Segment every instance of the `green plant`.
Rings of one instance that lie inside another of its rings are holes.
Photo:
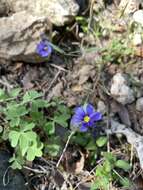
[[[102,62],[103,61],[107,63],[108,62],[120,64],[127,56],[131,56],[133,51],[131,47],[130,49],[125,41],[124,42],[119,39],[113,39],[108,45],[101,49]]]
[[[114,183],[114,185],[121,184],[119,185],[125,188],[129,188],[131,186],[131,182],[126,177],[122,177],[117,170],[120,169],[118,170],[122,169],[125,172],[129,171],[131,168],[131,167],[128,162],[124,160],[119,159],[118,160],[116,156],[109,152],[104,152],[103,154],[103,158],[101,162],[101,163],[98,164],[95,171],[95,182],[92,184],[91,189],[92,190],[96,190],[100,189],[104,190],[108,190],[111,183]]]
[[[1,126],[3,126],[3,130],[1,134],[1,138],[5,141],[9,140],[10,144],[14,149],[14,153],[12,158],[9,160],[12,164],[12,168],[17,168],[21,169],[23,164],[26,160],[33,161],[37,157],[42,156],[43,150],[47,145],[47,139],[50,141],[50,137],[53,140],[51,146],[48,143],[48,149],[49,149],[48,153],[52,152],[52,154],[57,155],[53,152],[49,150],[53,148],[54,143],[54,139],[56,139],[55,128],[56,125],[59,125],[63,127],[67,127],[68,125],[67,121],[70,117],[70,114],[65,105],[62,104],[62,102],[55,102],[57,101],[48,102],[42,98],[42,94],[36,91],[32,90],[25,93],[25,94],[21,93],[21,89],[13,89],[10,93],[6,93],[4,90],[0,89],[0,118],[2,119]],[[56,147],[55,145],[56,152],[59,151],[60,144],[58,142]],[[54,111],[48,113],[49,108]],[[49,138],[44,138],[45,134]],[[45,140],[42,143],[41,138]],[[47,115],[44,113],[47,112]]]

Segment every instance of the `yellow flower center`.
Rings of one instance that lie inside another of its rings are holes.
[[[85,116],[84,118],[84,122],[88,123],[90,121],[90,117],[89,116]]]

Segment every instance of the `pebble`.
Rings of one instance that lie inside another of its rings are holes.
[[[103,101],[99,100],[97,104],[97,111],[102,112],[100,113],[105,114],[107,110],[106,107],[105,103]]]
[[[110,90],[111,94],[116,100],[117,101],[122,104],[124,105],[127,104],[132,103],[135,99],[133,90],[128,86],[128,82],[125,75],[121,73],[116,73],[113,77],[111,85],[111,89]]]

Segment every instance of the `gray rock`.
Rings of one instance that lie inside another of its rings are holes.
[[[137,9],[138,11],[141,1],[139,0],[121,0],[119,6],[119,8],[123,11],[124,11],[125,14],[129,14],[134,13]]]
[[[59,26],[63,25],[72,21],[74,17],[78,14],[79,9],[79,5],[77,4],[75,0],[33,0],[35,1],[27,0],[7,0],[9,4],[9,6],[12,10],[12,12],[15,12],[26,11],[33,15],[37,15],[36,16],[48,18],[52,23],[58,26]]]
[[[6,151],[0,151],[0,190],[27,190],[23,177],[20,172],[16,171],[13,171],[11,168],[8,173],[9,178],[9,182],[5,187],[3,184],[3,177],[6,171],[9,166],[9,163],[8,163],[10,156]],[[8,179],[7,177],[4,179]]]
[[[139,111],[143,111],[143,97],[139,98],[136,102],[136,110]]]
[[[35,1],[27,0],[1,0],[0,7],[0,16],[4,14],[8,9],[12,13],[11,16],[0,17],[0,28],[1,26],[0,33],[0,58],[3,62],[8,61],[20,61],[36,63],[41,62],[47,60],[47,59],[39,57],[36,53],[36,49],[37,43],[41,40],[40,38],[42,33],[46,33],[50,41],[50,39],[52,26],[51,22],[56,25],[59,26],[63,25],[72,21],[77,14],[79,10],[79,5],[73,0],[33,0]]]
[[[143,10],[140,10],[136,11],[133,15],[133,20],[138,23],[142,25],[143,25]]]
[[[99,100],[97,104],[97,111],[102,112],[100,113],[104,114],[108,111],[107,110],[105,103],[103,101]]]
[[[113,76],[113,77],[110,91],[112,96],[120,103],[124,105],[130,103],[132,103],[135,99],[133,90],[128,86],[128,82],[125,76],[125,75],[122,74],[122,73],[118,73]]]
[[[137,33],[135,35],[134,33],[133,40],[133,45],[138,46],[142,44],[142,38],[141,34]]]
[[[0,17],[6,15],[6,14],[8,10],[7,11],[7,7],[8,9],[7,4],[5,0],[1,0],[0,3]]]
[[[0,34],[0,57],[1,59],[21,61],[28,62],[40,62],[43,60],[36,52],[36,48],[37,44],[40,40],[40,35],[46,31],[50,31],[50,25],[48,21],[42,18],[37,17],[27,13],[28,12],[21,12],[13,14],[11,17],[2,17],[0,20],[0,27],[1,25]]]

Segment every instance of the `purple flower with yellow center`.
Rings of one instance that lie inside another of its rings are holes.
[[[48,41],[49,40],[44,40],[40,41],[41,42],[37,45],[36,52],[42,57],[48,57],[52,52],[52,48]]]
[[[92,127],[96,127],[95,122],[100,121],[102,118],[102,114],[100,112],[96,112],[94,108],[91,104],[85,104],[87,105],[77,107],[75,110],[75,112],[71,120],[71,125],[73,126],[80,127],[80,131],[85,132],[90,128]]]

